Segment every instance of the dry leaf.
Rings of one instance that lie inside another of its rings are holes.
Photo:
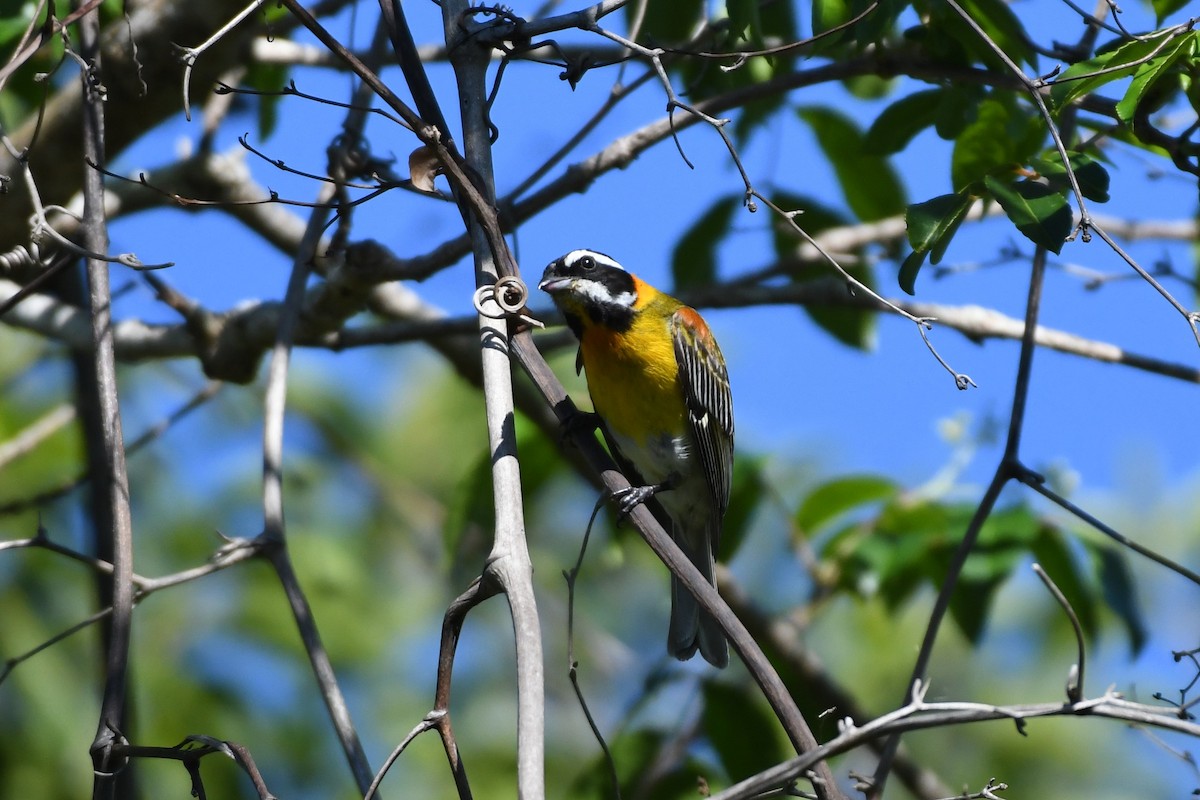
[[[434,181],[435,177],[443,171],[440,163],[433,149],[428,146],[422,146],[411,152],[408,161],[412,186],[420,191],[435,192]]]

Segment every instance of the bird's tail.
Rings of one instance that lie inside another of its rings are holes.
[[[672,575],[672,606],[668,639],[668,649],[673,656],[681,660],[688,660],[699,650],[704,659],[716,667],[723,668],[728,665],[728,646],[723,630],[714,618],[701,607],[693,595],[676,576]],[[709,583],[715,586],[714,571],[714,559],[710,543],[717,540],[706,530],[703,537],[695,537],[700,541],[690,541],[684,536],[675,536],[676,542]]]

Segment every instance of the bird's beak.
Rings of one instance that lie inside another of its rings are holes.
[[[546,269],[543,274],[542,279],[538,285],[539,289],[552,295],[565,290],[570,286],[571,282],[570,278],[559,275],[555,273],[555,269],[558,265],[558,262],[553,262]]]
[[[542,279],[538,286],[539,289],[548,293],[553,294],[563,291],[571,284],[570,278],[556,277]]]

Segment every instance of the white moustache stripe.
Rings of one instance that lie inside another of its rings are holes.
[[[593,280],[577,279],[573,288],[578,295],[588,298],[601,305],[616,305],[626,307],[632,307],[637,299],[632,292],[624,292],[615,296],[601,283]]]

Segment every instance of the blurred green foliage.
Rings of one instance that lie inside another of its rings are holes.
[[[492,504],[477,455],[483,412],[475,390],[430,360],[374,355],[379,374],[395,376],[374,400],[347,393],[315,371],[301,371],[293,390],[287,484],[290,550],[374,763],[429,709],[440,615],[485,559]],[[973,508],[970,503],[916,495],[882,476],[819,477],[820,466],[791,463],[786,455],[747,454],[739,461],[724,556],[749,594],[777,613],[812,617],[797,633],[865,707],[878,714],[896,701],[929,600]],[[132,675],[135,739],[172,745],[195,733],[229,739],[248,746],[273,790],[287,797],[354,797],[278,582],[265,562],[251,562],[150,596],[136,609]],[[700,780],[715,790],[787,756],[787,744],[746,673],[738,665],[717,676],[682,667],[666,657],[661,641],[667,614],[666,573],[636,536],[617,535],[603,514],[577,587],[575,633],[582,688],[613,748],[625,796],[692,797]],[[1011,504],[989,519],[951,610],[960,635],[944,634],[940,662],[960,665],[952,674],[935,674],[935,691],[946,697],[985,697],[997,702],[1055,696],[1070,659],[1059,610],[1027,573],[1034,557],[1047,567],[1080,613],[1090,638],[1103,642],[1121,627],[1134,643],[1143,620],[1135,575],[1114,549],[1022,504]],[[228,537],[254,536],[257,514],[257,388],[224,389],[206,408],[132,458],[139,573],[155,576],[199,564]],[[523,421],[518,425],[534,562],[547,647],[551,782],[571,797],[611,797],[609,772],[569,689],[565,675],[566,591],[560,572],[572,564],[595,491],[572,474],[556,445]],[[19,664],[0,687],[0,795],[78,798],[91,782],[85,754],[97,712],[98,636],[92,626]],[[493,600],[470,616],[456,665],[455,724],[478,795],[510,793],[514,762],[511,638],[502,600]],[[93,600],[89,569],[50,553],[30,549],[5,552],[0,565],[0,653],[12,658],[89,615]],[[937,737],[971,741],[969,760],[930,763],[950,782],[971,782],[983,771],[1029,775],[1029,756],[1000,725],[913,736],[916,753],[937,753]],[[4,470],[6,490],[29,491],[72,471],[78,450],[65,434]],[[429,734],[400,759],[384,789],[421,786],[428,795],[453,792],[440,747]],[[37,370],[16,360],[1,407],[9,431],[37,406],[66,398],[63,381],[42,382]],[[253,797],[248,780],[226,760],[212,756],[201,771],[210,797]],[[1040,744],[1049,782],[1097,757],[1072,739]],[[159,796],[186,796],[188,779],[179,764],[138,762],[139,778]],[[74,495],[42,514],[50,539],[82,548]],[[0,520],[4,540],[33,534],[37,517],[17,514]],[[996,671],[994,660],[1045,661],[1046,680],[1029,682],[1040,670]],[[179,382],[180,376],[152,369],[137,384],[150,393]],[[785,678],[814,715],[821,703],[785,668]],[[802,581],[774,599],[781,573]],[[226,465],[197,480],[196,468],[207,459]],[[833,736],[832,720],[818,719],[818,735]],[[808,577],[800,553],[817,556]],[[1096,736],[1096,748],[1116,746]]]
[[[330,353],[299,362],[290,390],[285,486],[291,554],[372,762],[377,765],[431,707],[441,614],[480,571],[489,553],[493,508],[482,404],[478,391],[430,354],[396,349],[359,355],[351,368]],[[996,203],[1020,235],[1056,253],[1071,230],[1073,191],[1042,118],[1020,90],[976,80],[914,87],[895,80],[884,58],[889,47],[935,68],[978,77],[1007,68],[946,3],[845,0],[762,4],[729,0],[719,33],[702,47],[768,49],[813,33],[826,34],[805,51],[777,50],[733,65],[716,58],[667,58],[668,71],[691,103],[789,75],[805,57],[861,65],[842,81],[852,96],[877,102],[875,118],[863,122],[828,104],[793,106],[785,93],[751,99],[732,113],[732,139],[745,145],[785,114],[804,122],[841,190],[840,204],[774,185],[768,196],[809,234],[905,214],[909,250],[857,246],[849,272],[868,287],[895,280],[911,293],[926,258],[937,264],[976,199]],[[828,677],[869,715],[884,713],[900,701],[933,597],[975,510],[976,486],[905,486],[887,475],[831,474],[832,453],[806,459],[782,452],[739,452],[721,553],[740,589],[807,654],[819,653]],[[254,561],[148,596],[135,611],[130,734],[138,743],[168,745],[198,733],[248,746],[274,792],[289,799],[355,797],[281,589],[266,562]],[[574,648],[583,691],[614,754],[622,797],[693,798],[701,786],[716,790],[787,757],[789,748],[746,672],[736,665],[720,675],[671,661],[661,647],[668,609],[667,573],[638,539],[603,513],[575,591]],[[1075,644],[1062,612],[1029,572],[1031,561],[1042,563],[1069,599],[1093,648],[1137,657],[1152,626],[1176,613],[1177,598],[1111,543],[1041,503],[1007,496],[985,523],[950,606],[953,623],[939,640],[931,697],[1005,703],[1060,698]],[[130,460],[139,574],[156,577],[198,566],[229,540],[259,533],[261,385],[228,388]],[[611,773],[584,720],[567,677],[567,594],[562,572],[573,565],[596,494],[553,439],[523,417],[516,420],[528,525],[547,654],[548,782],[556,798],[612,798]],[[99,630],[91,625],[16,664],[0,687],[0,798],[86,797],[102,667]],[[924,732],[905,739],[914,757],[956,790],[996,776],[1019,776],[1021,796],[1164,796],[1151,759],[1129,759],[1130,737],[1072,720],[1034,723],[1028,741],[1003,724]],[[501,598],[471,613],[455,669],[454,723],[477,797],[511,796],[515,766],[512,632]],[[1099,89],[1120,87],[1114,135],[1161,155],[1133,126],[1163,108],[1195,108],[1196,32],[1103,44],[1094,57],[1069,67],[1048,97],[1058,119]],[[32,546],[0,552],[0,659],[20,658],[95,612],[95,576],[88,566]],[[0,327],[0,443],[58,404],[75,402],[63,352]],[[0,505],[72,481],[83,467],[78,424],[73,422],[0,469]],[[734,235],[743,193],[709,203],[673,248],[672,277],[681,289],[709,286],[719,277],[715,249]],[[203,383],[195,367],[123,367],[127,434],[143,430]],[[0,517],[0,543],[45,533],[54,543],[91,552],[81,489],[59,501]],[[454,790],[439,744],[426,734],[399,760],[383,788],[386,796],[450,796]],[[949,193],[915,198],[889,159],[927,131],[948,142]],[[1041,63],[1014,8],[1000,0],[960,0],[967,12],[1012,59],[1036,72]],[[1153,519],[1141,519],[1116,497],[1107,499],[1132,535],[1164,550],[1195,554],[1196,504]],[[691,1],[647,5],[639,40],[669,47],[687,44],[711,4]],[[870,350],[877,324],[873,310],[808,306],[803,310],[826,333],[849,347]],[[1104,157],[1085,123],[1065,144],[1084,197],[1103,203],[1110,187]],[[825,740],[846,713],[794,663],[780,663],[785,680]],[[145,797],[186,797],[191,786],[177,763],[136,763]],[[794,283],[822,277],[799,260],[804,241],[785,223],[762,228]],[[209,797],[251,798],[253,788],[231,764],[215,756],[202,769]],[[23,71],[0,97],[2,120],[25,118],[41,99]],[[264,91],[286,86],[285,69],[257,66],[245,80]],[[584,408],[584,389],[564,349],[555,363]],[[264,138],[275,129],[276,99],[262,98],[257,123]],[[22,29],[0,18],[0,51],[9,56]],[[63,53],[53,44],[22,70],[43,70]],[[851,755],[837,769],[870,770],[868,758]],[[1154,2],[1159,19],[1178,11],[1179,2]],[[878,265],[899,261],[895,279]],[[1122,763],[1122,776],[1096,767]]]

